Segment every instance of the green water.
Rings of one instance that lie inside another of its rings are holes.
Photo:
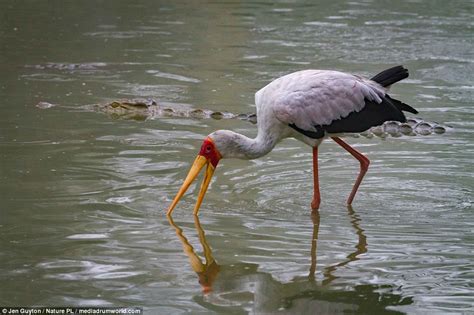
[[[295,314],[474,313],[474,221],[472,212],[474,133],[473,43],[474,9],[471,1],[332,1],[306,2],[282,1],[236,2],[86,1],[6,1],[0,3],[0,305],[36,306],[142,306],[148,314],[212,313]],[[370,168],[351,209],[344,204],[359,169],[356,161],[330,140],[319,148],[322,202],[319,216],[309,214],[312,191],[311,149],[294,140],[285,140],[268,156],[254,161],[222,160],[201,209],[199,223],[191,215],[198,189],[195,185],[176,208],[172,225],[164,213],[181,184],[205,136],[216,129],[228,128],[254,137],[255,126],[241,120],[196,120],[181,118],[157,118],[144,121],[117,120],[89,110],[83,106],[123,98],[154,98],[166,104],[245,113],[254,111],[253,94],[279,75],[307,68],[336,69],[369,76],[398,63],[410,69],[411,77],[393,87],[393,95],[421,111],[419,117],[453,127],[443,135],[378,139],[350,138],[346,140],[372,159]],[[59,105],[46,110],[35,107],[41,101]]]

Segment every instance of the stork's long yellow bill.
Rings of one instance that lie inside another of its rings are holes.
[[[210,182],[215,169],[215,168],[211,163],[206,157],[202,155],[198,155],[193,164],[185,180],[169,208],[168,207],[167,215],[170,216],[179,201],[192,183],[197,177],[202,168],[207,165],[204,178],[202,183],[194,209],[194,215],[197,215],[201,204]]]

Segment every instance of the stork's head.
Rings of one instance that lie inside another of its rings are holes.
[[[203,167],[207,165],[205,174],[195,206],[194,210],[194,214],[197,215],[198,211],[208,187],[215,169],[222,156],[216,145],[216,144],[213,138],[220,138],[212,136],[215,134],[211,134],[204,140],[198,155],[195,160],[185,180],[169,208],[166,215],[170,215],[178,202],[192,183],[196,178]]]

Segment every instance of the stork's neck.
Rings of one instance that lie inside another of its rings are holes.
[[[227,130],[219,130],[210,135],[210,136],[216,144],[216,146],[224,158],[230,158],[253,159],[258,158],[265,155],[271,151],[279,140],[278,138],[267,133],[259,133],[257,137],[253,139],[235,132]]]

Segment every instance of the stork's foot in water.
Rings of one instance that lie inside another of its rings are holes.
[[[313,198],[312,202],[311,203],[311,207],[313,211],[314,212],[319,210],[320,202],[321,201],[320,198]]]

